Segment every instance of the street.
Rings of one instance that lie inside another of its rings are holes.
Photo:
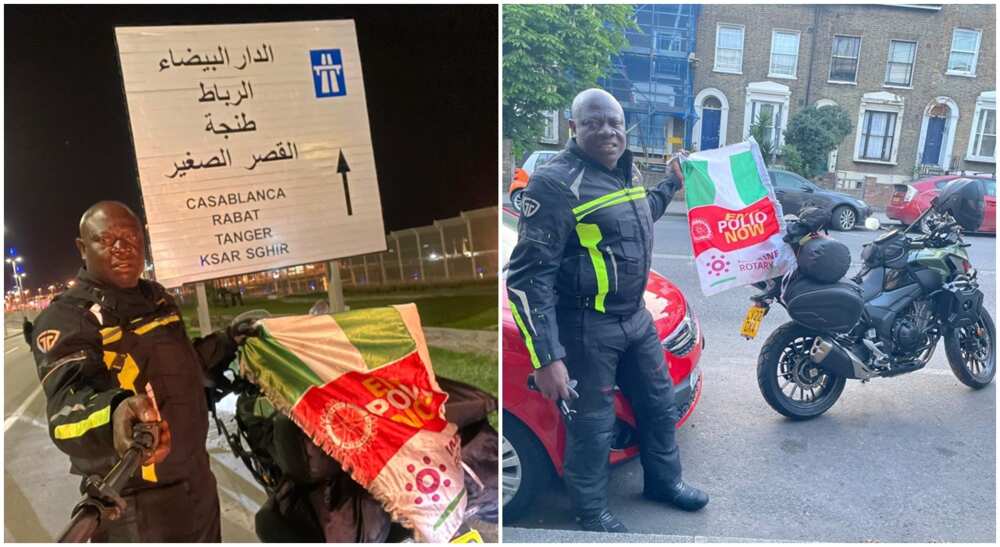
[[[5,394],[4,451],[5,541],[52,542],[69,521],[72,508],[80,498],[79,489],[80,478],[69,473],[69,459],[54,446],[47,433],[44,403],[33,358],[20,334],[12,336],[8,334],[4,342],[4,378]],[[222,537],[224,541],[251,542],[258,541],[253,531],[254,514],[265,499],[264,491],[253,479],[240,461],[235,458],[212,424],[209,430],[208,446],[213,470],[218,483],[222,521]]]
[[[990,542],[995,540],[996,478],[996,384],[975,392],[958,382],[948,365],[942,344],[926,368],[908,375],[862,383],[850,379],[839,401],[825,415],[808,422],[791,422],[772,410],[759,393],[756,376],[757,355],[769,333],[788,320],[786,312],[776,305],[765,319],[757,339],[747,342],[738,333],[753,290],[743,287],[708,298],[702,296],[693,264],[685,217],[669,214],[657,223],[653,267],[681,288],[699,319],[707,342],[700,364],[704,372],[704,388],[699,405],[678,436],[686,480],[711,494],[711,503],[701,512],[689,513],[641,499],[642,471],[638,458],[611,470],[609,506],[633,533],[719,540],[858,542]],[[552,541],[557,535],[523,528],[575,529],[566,492],[555,480],[524,518],[504,523],[512,528],[505,538],[541,542]],[[978,270],[987,308],[996,317],[996,274],[995,237],[968,236],[970,257]],[[878,234],[858,229],[851,233],[831,232],[832,236],[848,245],[856,262],[862,246]],[[611,541],[615,538],[594,534],[592,539],[574,537],[578,541]]]

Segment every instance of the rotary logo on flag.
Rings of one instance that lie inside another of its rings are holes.
[[[795,265],[793,251],[782,239],[785,230],[780,203],[776,199],[757,143],[752,138],[747,141],[717,149],[691,154],[683,164],[685,192],[692,245],[703,294],[712,295],[730,288],[762,281],[783,275]]]

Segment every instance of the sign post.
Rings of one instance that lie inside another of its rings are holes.
[[[282,23],[116,28],[116,34],[156,278],[166,287],[386,250],[385,239],[359,52],[353,20]],[[201,310],[204,287],[197,287]]]

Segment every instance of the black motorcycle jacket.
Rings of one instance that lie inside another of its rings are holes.
[[[643,296],[650,268],[653,243],[653,223],[663,215],[681,181],[672,173],[653,188],[632,185],[632,154],[626,150],[613,171],[587,157],[572,138],[564,150],[533,173],[525,190],[521,216],[518,223],[518,240],[509,262],[506,285],[512,314],[525,341],[533,366],[538,368],[566,356],[559,340],[555,308],[590,308],[599,312],[625,316],[644,306]]]
[[[46,396],[50,436],[58,448],[70,456],[73,474],[107,474],[117,458],[113,445],[112,416],[117,404],[131,395],[144,393],[147,381],[152,385],[161,415],[170,425],[173,448],[164,462],[142,468],[141,477],[135,477],[126,485],[123,494],[147,488],[179,482],[208,469],[208,457],[205,445],[208,426],[208,412],[203,379],[205,370],[234,359],[236,346],[229,336],[221,331],[192,342],[188,337],[178,308],[166,290],[157,283],[141,280],[135,289],[121,289],[101,285],[82,269],[74,286],[56,298],[39,316],[33,328],[31,345],[43,390]]]

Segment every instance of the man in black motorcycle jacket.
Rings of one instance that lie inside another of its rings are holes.
[[[159,411],[160,445],[121,492],[128,505],[123,517],[103,523],[94,536],[95,541],[131,542],[136,541],[221,541],[219,500],[205,445],[209,417],[203,378],[205,370],[232,360],[243,333],[234,328],[192,341],[187,336],[179,309],[165,289],[157,283],[139,279],[144,267],[144,239],[140,219],[124,204],[106,201],[95,204],[83,214],[76,243],[84,264],[73,287],[56,298],[39,316],[30,332],[31,346],[47,402],[49,433],[58,448],[70,456],[72,474],[104,476],[129,445],[133,425],[138,422],[154,422]],[[144,394],[147,381],[152,387],[156,405]]]
[[[588,89],[575,97],[569,124],[575,135],[565,150],[534,172],[525,190],[517,242],[508,265],[507,288],[512,314],[527,345],[538,389],[549,399],[571,401],[576,414],[567,424],[564,478],[582,529],[625,533],[625,527],[607,508],[608,459],[612,440],[614,385],[619,385],[631,402],[637,416],[645,497],[673,504],[685,510],[697,510],[707,504],[709,496],[683,482],[675,434],[677,414],[670,375],[651,316],[643,304],[653,247],[653,223],[662,216],[682,180],[677,162],[673,162],[671,175],[652,189],[632,185],[632,155],[627,151],[623,109],[614,97],[601,89]],[[579,382],[575,391],[569,386],[570,376]]]

